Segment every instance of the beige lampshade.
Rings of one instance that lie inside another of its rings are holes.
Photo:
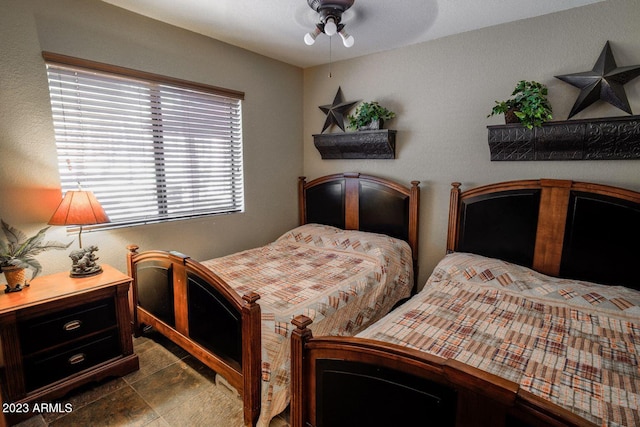
[[[85,225],[107,223],[111,221],[95,196],[91,191],[78,190],[66,192],[63,199],[47,224],[54,225]]]

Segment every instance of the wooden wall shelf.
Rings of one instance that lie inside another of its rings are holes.
[[[397,130],[381,129],[379,130],[363,131],[339,133],[318,134],[313,135],[315,146],[321,154],[322,159],[395,159],[395,140]]]
[[[519,124],[488,126],[488,140],[492,161],[558,160],[613,160],[640,159],[640,116],[632,116],[547,122],[540,128],[528,129]]]

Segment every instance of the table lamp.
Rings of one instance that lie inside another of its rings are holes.
[[[69,256],[72,260],[73,264],[70,273],[70,277],[85,277],[102,273],[102,268],[95,262],[98,258],[93,253],[98,250],[97,246],[93,245],[87,248],[82,248],[82,239],[81,241],[82,227],[86,225],[100,224],[110,222],[109,218],[92,191],[76,190],[72,190],[66,192],[61,202],[49,221],[49,225],[70,226],[75,225],[80,227],[79,232],[79,245],[80,249],[72,251]]]

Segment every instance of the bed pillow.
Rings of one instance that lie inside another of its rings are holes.
[[[551,277],[522,266],[496,259],[468,253],[453,253],[445,256],[436,267],[425,288],[437,282],[445,280],[468,281],[500,289],[562,302],[579,307],[597,307],[611,312],[635,315],[640,315],[640,292],[621,286],[610,286],[584,281]]]
[[[305,224],[289,231],[276,240],[276,244],[280,242],[293,241],[299,244],[305,244],[320,248],[364,253],[377,258],[382,265],[387,265],[391,262],[398,262],[403,265],[403,269],[408,269],[412,271],[412,262],[411,249],[406,241],[382,234],[353,230],[345,230],[330,226],[318,224]]]
[[[294,242],[310,244],[316,246],[323,246],[323,236],[333,235],[342,232],[343,230],[339,228],[331,226],[311,223],[312,224],[305,224],[297,227],[285,233],[276,240],[276,242],[283,241],[294,241]]]

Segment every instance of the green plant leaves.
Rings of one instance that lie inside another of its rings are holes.
[[[65,249],[69,247],[71,243],[66,244],[54,241],[44,241],[46,231],[51,227],[44,227],[33,236],[28,239],[25,233],[8,224],[4,220],[0,220],[2,231],[7,241],[0,240],[0,266],[5,265],[10,265],[22,268],[28,268],[33,270],[32,278],[36,277],[42,269],[41,264],[33,257],[42,252],[53,249],[56,250]]]
[[[548,90],[545,85],[538,82],[521,80],[516,85],[512,94],[512,98],[505,101],[497,101],[491,112],[487,117],[497,114],[503,114],[512,109],[523,125],[530,129],[534,127],[540,127],[543,123],[552,119],[552,108],[547,98]]]
[[[376,101],[370,102],[362,102],[356,109],[354,115],[348,115],[349,127],[356,130],[367,125],[373,121],[380,120],[389,120],[395,117],[395,113],[383,107]]]

